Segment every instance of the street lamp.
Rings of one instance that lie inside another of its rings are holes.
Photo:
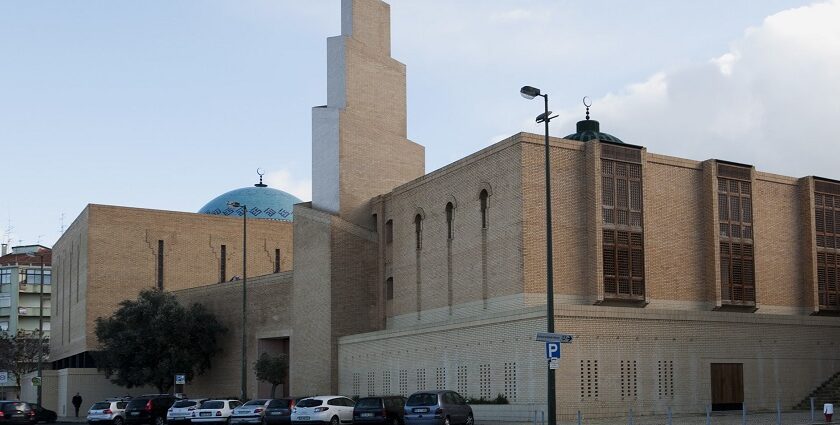
[[[545,169],[546,213],[546,236],[547,300],[547,333],[554,333],[554,305],[553,282],[553,255],[551,197],[550,180],[549,139],[549,122],[558,116],[551,116],[551,111],[548,110],[548,95],[541,93],[540,89],[530,86],[523,86],[520,90],[520,94],[525,98],[531,100],[538,96],[544,97],[545,111],[536,117],[536,123],[545,123]],[[549,367],[548,372],[547,393],[548,425],[556,425],[556,393],[555,370]]]
[[[40,277],[39,300],[39,316],[38,339],[38,351],[37,374],[39,384],[37,387],[37,403],[40,407],[42,404],[42,392],[43,380],[42,376],[43,366],[43,313],[44,308],[43,304],[44,286],[44,253],[40,250],[36,253],[30,253],[26,255],[33,257],[37,256],[39,258],[40,266]]]
[[[246,396],[247,392],[246,387],[247,382],[246,359],[246,331],[247,320],[246,311],[247,289],[247,209],[246,205],[238,202],[228,202],[227,205],[233,208],[242,208],[243,214],[243,252],[242,265],[243,269],[242,290],[242,328],[241,351],[241,385],[240,400],[247,400]]]

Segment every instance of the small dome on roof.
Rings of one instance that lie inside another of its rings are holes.
[[[271,219],[293,221],[293,205],[302,201],[296,197],[284,191],[267,187],[262,182],[262,175],[259,184],[252,186],[233,190],[220,195],[209,202],[197,212],[204,214],[231,216],[243,216],[242,208],[231,207],[229,203],[235,202],[245,205],[248,210],[248,218]]]
[[[599,121],[586,119],[582,121],[577,121],[577,132],[566,136],[565,139],[576,140],[584,142],[591,140],[597,140],[618,143],[624,143],[618,138],[607,133],[600,132],[599,127]]]

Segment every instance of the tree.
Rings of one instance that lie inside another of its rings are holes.
[[[8,370],[15,379],[18,399],[20,396],[21,379],[23,375],[37,370],[39,354],[43,356],[42,361],[47,362],[49,354],[49,342],[48,338],[39,338],[39,333],[37,330],[33,332],[27,332],[20,330],[14,335],[4,332],[0,332],[0,370]]]
[[[120,303],[120,307],[110,318],[96,318],[95,333],[102,349],[95,354],[97,366],[113,383],[130,388],[145,385],[154,385],[162,394],[172,387],[175,373],[185,373],[187,382],[210,368],[212,357],[220,351],[218,339],[226,330],[203,305],[195,303],[187,308],[183,307],[172,294],[156,289],[142,290],[137,300],[127,300]]]
[[[257,379],[271,384],[271,398],[275,398],[275,392],[278,385],[284,382],[288,365],[288,358],[284,353],[277,356],[271,356],[263,352],[258,360],[253,366]]]

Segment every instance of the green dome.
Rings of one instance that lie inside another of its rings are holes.
[[[598,121],[586,119],[582,121],[577,121],[577,132],[566,136],[565,139],[574,140],[585,142],[592,140],[597,140],[618,143],[624,143],[618,138],[607,133],[600,132]]]

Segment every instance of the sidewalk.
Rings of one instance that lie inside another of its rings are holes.
[[[748,413],[745,422],[740,412],[722,413],[714,412],[709,419],[709,425],[740,425],[744,424],[751,425],[777,425],[777,413]],[[581,424],[586,425],[667,425],[667,416],[643,416],[631,418],[625,417],[594,419],[582,419]],[[810,411],[801,411],[785,412],[781,414],[781,425],[822,425],[826,424],[821,410],[816,413],[812,422]],[[707,425],[706,415],[673,415],[671,424],[676,425]],[[516,422],[483,420],[477,421],[476,425],[534,425],[534,421],[526,422]],[[564,419],[559,420],[557,425],[577,425],[577,418]],[[831,424],[840,424],[840,420],[836,415]],[[544,425],[538,420],[536,425]]]

